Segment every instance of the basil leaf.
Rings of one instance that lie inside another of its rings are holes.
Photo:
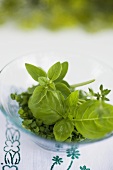
[[[34,91],[32,95],[29,100],[28,105],[31,110],[33,109],[31,108],[36,108],[37,106],[46,94],[47,92],[47,90],[42,86],[37,86]]]
[[[55,88],[56,86],[56,89],[60,91],[63,95],[66,99],[70,94],[72,92],[70,90],[65,84],[61,83],[56,83]]]
[[[79,91],[75,91],[73,92],[69,95],[65,101],[65,108],[67,115],[67,116],[70,120],[74,118],[76,114],[77,105],[79,96]]]
[[[63,119],[59,121],[54,125],[53,132],[55,136],[55,139],[58,141],[62,141],[60,142],[64,141],[69,137],[70,137],[71,134],[74,129],[74,127],[72,123],[69,119]]]
[[[57,82],[63,80],[63,79],[65,76],[68,70],[68,62],[64,62],[60,65],[62,65],[62,69],[60,75],[56,80]]]
[[[74,107],[72,106],[76,107],[78,101],[79,95],[79,91],[77,90],[73,92],[72,92],[68,97],[65,102],[68,107]]]
[[[26,63],[25,65],[28,72],[35,81],[38,81],[38,78],[41,77],[47,77],[47,74],[46,73],[42,68],[34,66],[34,65]]]
[[[56,63],[50,67],[50,69],[48,71],[48,78],[53,81],[57,79],[59,76],[61,72],[62,68],[61,64],[59,63],[61,62],[58,62]]]
[[[52,91],[47,91],[46,95],[43,98],[39,103],[35,103],[34,105],[29,103],[29,108],[30,108],[32,112],[34,117],[42,120],[44,124],[51,125],[53,124],[60,119],[61,119],[64,113],[63,103],[63,99],[58,92]]]
[[[40,77],[39,76],[38,81],[41,86],[48,85],[46,84],[50,81],[45,77]]]
[[[78,110],[76,116],[75,121],[75,125],[79,133],[81,133],[85,138],[92,139],[98,139],[103,137],[109,133],[113,131],[113,106],[109,104],[105,103],[101,101],[97,101],[93,100],[93,101],[90,100],[81,105]]]

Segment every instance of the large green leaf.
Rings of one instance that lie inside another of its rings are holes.
[[[64,141],[69,137],[70,137],[71,134],[74,129],[74,127],[72,123],[69,119],[63,119],[59,121],[54,125],[54,127],[53,132],[55,136],[55,139],[58,141]]]
[[[34,80],[38,81],[38,78],[41,77],[47,77],[47,74],[46,73],[42,68],[34,66],[34,65],[26,63],[25,65],[28,72]]]
[[[38,103],[37,102],[33,103],[32,102],[33,99],[31,97],[31,101],[29,103],[29,107],[31,110],[35,118],[38,118],[42,120],[44,124],[50,125],[53,124],[60,119],[61,119],[64,114],[63,102],[63,98],[62,97],[58,92],[52,91],[47,91],[46,95],[44,96],[42,100]]]
[[[85,137],[89,139],[98,139],[103,137],[107,134],[113,131],[113,106],[109,104],[105,103],[101,101],[97,101],[93,100],[92,101],[88,101],[81,105],[77,112],[75,120],[75,125],[78,131]]]
[[[57,79],[60,75],[62,68],[61,64],[59,63],[61,62],[58,62],[56,63],[50,67],[50,69],[48,71],[48,78],[53,81]]]

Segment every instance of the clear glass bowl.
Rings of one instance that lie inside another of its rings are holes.
[[[19,93],[26,90],[29,86],[31,86],[36,83],[29,75],[26,70],[25,67],[25,63],[30,63],[41,67],[45,69],[46,70],[54,63],[58,61],[68,61],[69,63],[69,71],[65,79],[69,81],[71,85],[72,84],[73,84],[89,80],[94,78],[97,80],[93,83],[80,88],[87,91],[88,87],[92,87],[93,89],[97,90],[101,83],[102,84],[103,84],[105,88],[111,89],[111,92],[109,96],[111,104],[112,102],[113,104],[113,81],[111,81],[111,77],[113,77],[113,69],[108,66],[104,63],[98,60],[91,57],[86,57],[74,54],[68,53],[48,53],[40,52],[42,53],[33,54],[26,56],[21,57],[14,60],[5,66],[2,70],[0,76],[0,106],[3,113],[13,124],[23,132],[34,142],[43,148],[52,151],[58,151],[62,152],[74,146],[84,146],[98,142],[108,138],[113,135],[112,134],[112,133],[109,134],[102,139],[98,140],[86,140],[79,142],[72,143],[58,142],[42,138],[23,128],[21,125],[22,120],[19,118],[18,111],[18,104],[10,98],[10,94],[15,92]]]

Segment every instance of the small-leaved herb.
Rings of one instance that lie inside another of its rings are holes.
[[[88,92],[78,88],[79,87],[91,83],[95,81],[94,79],[84,82],[72,85],[71,85],[64,79],[67,73],[68,69],[68,61],[62,63],[58,62],[51,66],[47,72],[47,74],[42,68],[26,63],[25,66],[31,77],[36,81],[37,81],[37,85],[30,87],[28,87],[27,91],[20,94],[11,94],[12,100],[16,100],[19,104],[19,109],[18,113],[22,119],[22,126],[27,129],[40,136],[49,139],[54,139],[61,142],[65,141],[68,142],[72,142],[81,141],[85,139],[99,139],[103,137],[109,133],[113,131],[113,105],[107,103],[105,102],[110,100],[106,97],[111,91],[107,89],[104,89],[103,85],[100,85],[99,92],[95,92],[90,87]]]

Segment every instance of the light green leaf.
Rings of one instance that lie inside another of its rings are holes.
[[[65,105],[67,116],[69,119],[73,119],[75,117],[76,113],[77,106],[79,95],[79,91],[75,91],[73,92],[69,95],[65,101]]]
[[[45,77],[40,77],[39,76],[38,81],[41,86],[48,85],[46,84],[50,81]]]
[[[57,82],[63,80],[63,79],[65,76],[68,70],[68,62],[64,62],[60,65],[62,65],[62,69],[60,75],[56,80]]]
[[[38,81],[38,78],[41,77],[47,77],[47,74],[46,73],[42,68],[34,66],[34,65],[26,63],[25,65],[28,72],[35,81]]]
[[[77,90],[73,92],[67,97],[67,98],[65,102],[68,107],[74,107],[72,106],[76,107],[78,101],[79,95],[79,91]]]
[[[52,80],[49,80],[45,77],[40,77],[39,76],[38,81],[41,86],[45,86],[51,89],[56,90],[54,82],[49,82]]]
[[[71,93],[70,90],[65,84],[61,83],[56,83],[55,88],[56,86],[56,89],[60,91],[63,95],[66,99]]]
[[[56,88],[54,82],[53,82],[49,84],[49,87],[54,90],[56,90]]]
[[[44,124],[51,125],[53,124],[60,119],[61,119],[64,114],[63,102],[63,98],[62,97],[58,92],[52,91],[47,91],[46,95],[44,96],[42,100],[38,103],[34,102],[36,103],[34,105],[29,103],[29,107],[31,110],[35,118],[41,119],[42,120]]]
[[[44,97],[46,95],[47,91],[47,89],[45,89],[45,88],[41,86],[37,86],[34,91],[32,96],[31,96],[29,100],[28,105],[30,109],[37,107],[37,106]]]
[[[103,137],[107,134],[113,131],[113,106],[109,104],[105,103],[101,101],[100,101],[91,100],[86,102],[80,106],[76,115],[75,121],[75,125],[79,133],[81,133],[85,138],[92,139],[98,139]]]
[[[69,137],[70,137],[71,134],[74,129],[74,127],[72,123],[69,119],[63,119],[59,121],[54,125],[54,127],[53,132],[55,136],[55,139],[58,141],[62,141],[60,142],[64,141]]]
[[[61,62],[58,62],[56,63],[50,67],[50,69],[48,71],[48,78],[53,81],[57,79],[59,76],[61,72],[62,68],[61,64],[59,63]]]

